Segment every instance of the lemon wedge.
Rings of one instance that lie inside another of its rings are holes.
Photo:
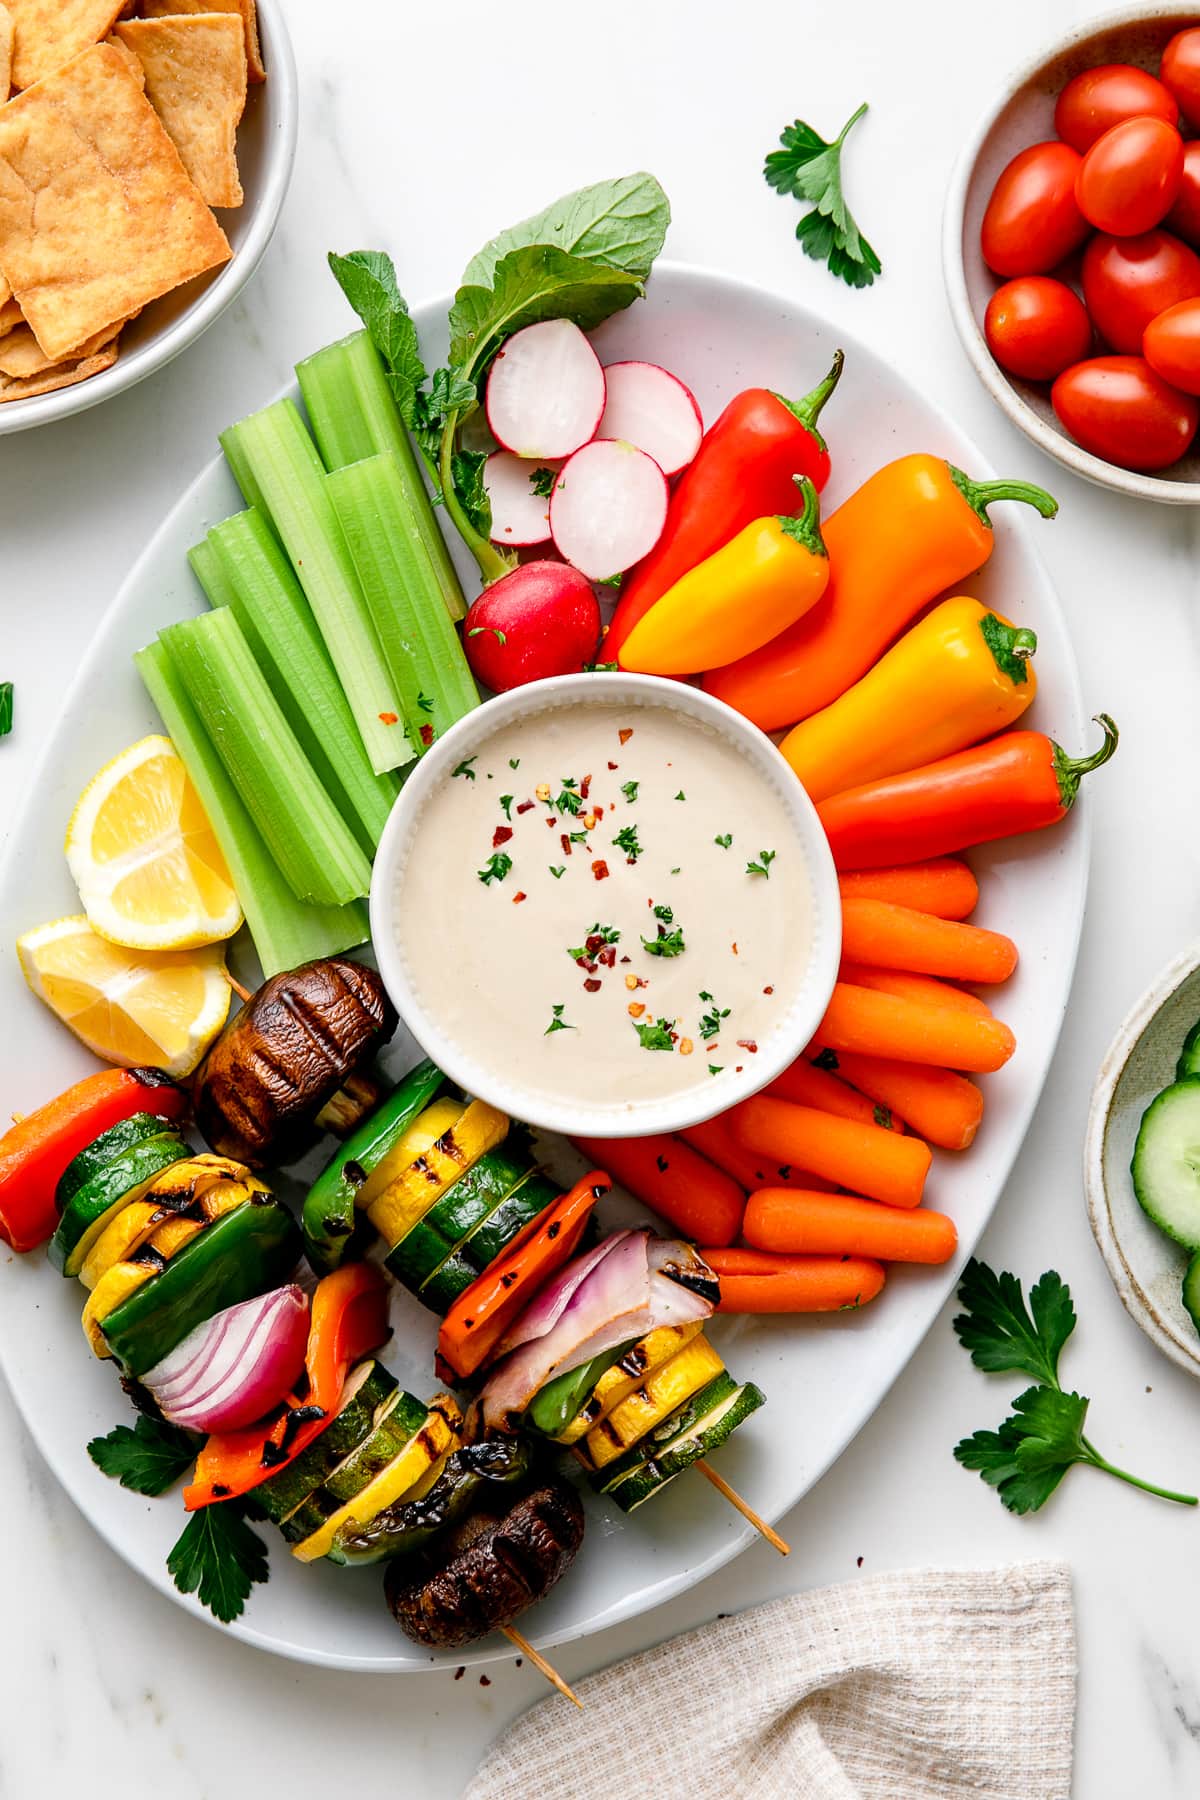
[[[215,946],[187,952],[148,953],[127,950],[96,934],[86,917],[76,915],[34,929],[17,940],[17,954],[30,989],[99,1057],[121,1066],[156,1066],[177,1079],[192,1073],[227,1019],[231,998],[221,949]]]
[[[68,827],[65,849],[69,866],[91,924],[100,935],[124,947],[161,951],[189,949],[228,939],[240,928],[243,915],[220,848],[184,765],[167,737],[151,735],[118,755],[95,776],[81,796]]]

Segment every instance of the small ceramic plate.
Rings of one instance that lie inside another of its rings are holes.
[[[1051,457],[1084,478],[1124,494],[1171,504],[1200,505],[1200,437],[1187,455],[1167,471],[1153,475],[1121,469],[1085,451],[1062,431],[1050,403],[1048,386],[1008,377],[993,359],[982,330],[987,303],[1002,282],[985,265],[980,248],[980,225],[997,176],[1019,150],[1054,137],[1054,102],[1065,83],[1082,70],[1105,63],[1125,62],[1157,72],[1162,50],[1177,30],[1200,22],[1200,13],[1177,5],[1140,4],[1079,25],[1011,77],[961,153],[948,190],[943,225],[943,268],[952,317],[967,354],[985,387],[1014,424]]]
[[[1137,1202],[1130,1174],[1130,1162],[1142,1115],[1153,1098],[1174,1080],[1176,1062],[1188,1031],[1200,1017],[1200,943],[1191,946],[1166,968],[1124,1021],[1104,1060],[1092,1096],[1085,1151],[1085,1191],[1092,1230],[1122,1302],[1136,1323],[1167,1356],[1194,1375],[1200,1376],[1200,1334],[1183,1307],[1180,1289],[1190,1255],[1152,1224]]]

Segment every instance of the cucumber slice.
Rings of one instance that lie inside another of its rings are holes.
[[[146,1112],[139,1112],[116,1124],[101,1134],[69,1163],[59,1180],[55,1197],[59,1214],[65,1210],[76,1193],[119,1156],[148,1139],[173,1134],[176,1129],[166,1120]]]
[[[461,1245],[463,1253],[479,1273],[487,1268],[521,1230],[549,1206],[562,1197],[562,1189],[536,1168],[483,1222]]]
[[[726,1369],[714,1378],[621,1457],[592,1475],[592,1485],[600,1492],[606,1492],[665,1449],[675,1437],[685,1434],[736,1391],[738,1385]]]
[[[765,1403],[765,1396],[753,1383],[734,1387],[732,1393],[724,1392],[722,1378],[718,1378],[689,1404],[699,1410],[705,1396],[720,1388],[721,1394],[661,1448],[607,1490],[611,1498],[627,1513],[636,1509],[696,1462],[716,1450],[747,1417]]]
[[[315,1491],[343,1458],[357,1448],[369,1434],[381,1407],[398,1386],[396,1380],[383,1365],[369,1358],[352,1370],[345,1383],[341,1404],[332,1422],[300,1455],[252,1491],[270,1519],[278,1525]]]
[[[1182,1080],[1194,1076],[1200,1076],[1200,1020],[1187,1032],[1176,1067],[1176,1080]]]
[[[1200,1251],[1200,1077],[1191,1076],[1172,1085],[1154,1099],[1142,1117],[1130,1168],[1136,1197],[1148,1217],[1171,1238],[1189,1250]]]
[[[428,1408],[405,1390],[397,1389],[384,1403],[367,1437],[345,1457],[282,1524],[283,1535],[289,1543],[298,1543],[307,1538],[366,1487],[400,1454],[426,1421]]]
[[[1182,1282],[1182,1300],[1184,1307],[1196,1328],[1200,1332],[1200,1253],[1192,1256]]]
[[[108,1161],[75,1191],[65,1208],[47,1250],[48,1258],[64,1277],[77,1277],[93,1245],[119,1211],[140,1199],[153,1181],[168,1167],[192,1154],[182,1139],[175,1132],[161,1131],[159,1135],[141,1140]]]

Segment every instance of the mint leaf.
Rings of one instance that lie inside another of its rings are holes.
[[[139,1494],[158,1497],[179,1481],[195,1461],[199,1440],[180,1428],[139,1414],[133,1427],[119,1425],[104,1436],[94,1438],[86,1446],[92,1461],[107,1475],[118,1480],[123,1487]]]
[[[426,380],[416,330],[397,282],[394,266],[388,254],[376,251],[356,251],[344,256],[329,252],[329,266],[355,312],[361,318],[384,363],[390,389],[404,421],[411,428],[424,422],[418,415],[418,393]]]
[[[229,1501],[207,1505],[194,1514],[167,1559],[167,1567],[181,1593],[196,1593],[199,1599],[221,1622],[230,1623],[240,1615],[253,1586],[270,1578],[266,1546]]]
[[[638,172],[628,176],[596,183],[556,200],[540,212],[497,235],[473,257],[464,274],[464,284],[485,285],[493,282],[497,265],[511,251],[529,245],[550,244],[577,257],[645,278],[662,247],[670,220],[669,201],[657,180],[646,172]]]

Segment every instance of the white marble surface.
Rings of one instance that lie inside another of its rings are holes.
[[[1075,626],[1086,699],[1122,722],[1122,754],[1096,785],[1094,880],[1072,1010],[1035,1125],[982,1251],[1030,1278],[1052,1263],[1070,1279],[1082,1319],[1065,1368],[1095,1400],[1090,1432],[1110,1458],[1152,1478],[1200,1492],[1197,1388],[1142,1340],[1115,1299],[1085,1223],[1078,1169],[1090,1082],[1112,1030],[1154,971],[1196,931],[1200,649],[1195,626],[1196,527],[1192,514],[1111,499],[1046,463],[993,411],[960,354],[944,305],[938,259],[940,201],[955,147],[999,77],[1054,29],[1107,10],[1080,0],[1015,0],[989,14],[955,0],[796,7],[779,1],[613,0],[605,7],[397,7],[380,0],[287,0],[304,90],[300,159],[279,234],[247,296],[188,355],[148,384],[79,419],[0,444],[0,674],[18,682],[18,732],[0,751],[0,828],[32,776],[75,653],[145,539],[231,420],[272,396],[296,359],[347,326],[322,253],[367,242],[391,248],[410,298],[445,289],[489,232],[581,182],[644,165],[660,175],[675,205],[669,254],[762,281],[839,317],[951,407],[996,466],[1046,482],[1064,506],[1038,538]],[[259,1657],[195,1623],[146,1588],[106,1549],[39,1461],[0,1383],[0,1512],[8,1531],[0,1609],[0,1796],[86,1791],[92,1800],[153,1793],[167,1800],[285,1791],[303,1800],[355,1785],[440,1798],[455,1795],[491,1736],[542,1690],[528,1669],[394,1681],[324,1673]],[[998,1420],[1015,1385],[977,1375],[951,1339],[948,1308],[890,1397],[835,1469],[786,1523],[791,1561],[757,1547],[696,1593],[559,1655],[568,1679],[707,1618],[786,1591],[904,1565],[1065,1556],[1075,1568],[1081,1655],[1076,1795],[1082,1800],[1184,1800],[1200,1791],[1200,1515],[1170,1508],[1079,1470],[1038,1518],[1016,1521],[949,1454],[961,1433]],[[799,112],[832,131],[864,96],[873,107],[848,156],[852,199],[887,268],[875,290],[852,295],[799,254],[789,213],[757,173],[778,127]]]

